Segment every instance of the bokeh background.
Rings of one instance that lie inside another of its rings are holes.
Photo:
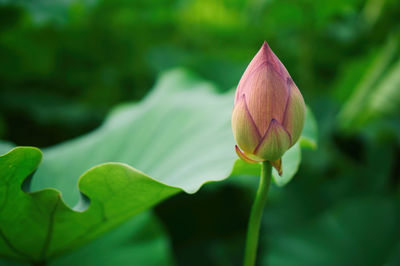
[[[400,2],[396,0],[332,0],[326,1],[304,0],[108,0],[37,0],[33,1],[1,0],[0,5],[0,139],[19,145],[47,147],[89,132],[100,125],[110,109],[120,103],[139,101],[150,91],[158,75],[164,71],[176,67],[183,67],[216,84],[222,93],[235,87],[248,63],[265,39],[285,65],[317,118],[319,131],[319,148],[315,151],[304,151],[302,164],[298,173],[291,183],[283,189],[274,187],[264,217],[259,265],[320,265],[321,258],[332,258],[328,265],[400,265],[400,226],[394,226],[400,219]],[[226,182],[208,185],[195,195],[179,194],[156,207],[156,212],[168,233],[175,261],[179,265],[240,265],[248,215],[257,179],[237,176]],[[337,220],[344,221],[347,227],[334,226]]]

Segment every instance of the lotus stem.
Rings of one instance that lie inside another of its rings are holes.
[[[259,235],[261,219],[266,202],[272,173],[272,166],[269,161],[264,161],[266,162],[262,162],[261,172],[259,185],[254,202],[252,206],[251,212],[249,220],[247,234],[245,251],[244,262],[244,266],[254,266],[256,259]]]

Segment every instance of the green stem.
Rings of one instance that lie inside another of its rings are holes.
[[[253,203],[249,220],[248,227],[246,243],[244,262],[244,266],[253,266],[255,265],[257,250],[259,234],[260,225],[264,207],[266,202],[269,185],[271,180],[272,166],[268,161],[262,163],[261,173],[259,186],[256,195],[254,203]]]

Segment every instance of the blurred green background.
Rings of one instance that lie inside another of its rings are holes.
[[[292,0],[83,0],[32,1],[2,0],[0,4],[0,139],[19,145],[47,147],[89,132],[100,125],[109,110],[118,103],[140,101],[152,87],[158,74],[174,67],[183,67],[216,84],[222,92],[235,87],[248,63],[266,39],[291,74],[317,119],[319,127],[319,149],[303,152],[303,161],[299,172],[291,183],[283,189],[274,187],[265,213],[259,265],[400,265],[400,227],[395,224],[400,221],[399,202],[400,196],[400,2],[396,0],[338,0],[334,1]],[[240,265],[248,214],[257,179],[237,176],[226,182],[208,185],[195,195],[179,194],[156,207],[156,212],[168,234],[177,265]],[[349,236],[347,242],[339,238],[340,233]],[[335,220],[344,223],[345,227],[335,227]]]

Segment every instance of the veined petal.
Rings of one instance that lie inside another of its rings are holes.
[[[272,119],[270,123],[267,131],[258,147],[254,151],[255,155],[266,160],[273,161],[278,160],[289,148],[291,144],[291,137],[289,133],[285,129],[276,119]]]
[[[266,62],[270,63],[273,67],[284,79],[289,78],[290,78],[290,74],[288,72],[285,67],[269,46],[267,42],[265,41],[262,46],[261,51],[262,49],[264,53],[263,54],[265,58]]]
[[[287,101],[289,93],[289,89],[287,86],[286,82],[270,63],[266,63],[255,70],[250,79],[244,84],[244,88],[243,90],[246,95],[248,105],[250,113],[254,120],[259,130],[261,135],[264,135],[267,130],[269,121],[276,119],[280,122],[282,122],[284,117],[285,105]]]
[[[290,133],[292,140],[291,146],[295,144],[299,138],[301,134],[304,125],[305,119],[305,105],[304,100],[300,92],[294,82],[289,78],[287,82],[290,92],[286,106],[284,118],[282,124],[286,130]]]
[[[232,126],[234,137],[237,143],[242,150],[248,153],[252,153],[259,143],[261,136],[248,110],[246,99],[244,95],[241,96],[239,100],[235,105],[232,116]]]
[[[235,97],[235,104],[238,102],[245,89],[245,83],[247,83],[248,79],[253,75],[255,70],[259,68],[260,66],[265,65],[267,59],[266,54],[267,51],[263,45],[261,48],[253,58],[247,67],[238,84]]]

